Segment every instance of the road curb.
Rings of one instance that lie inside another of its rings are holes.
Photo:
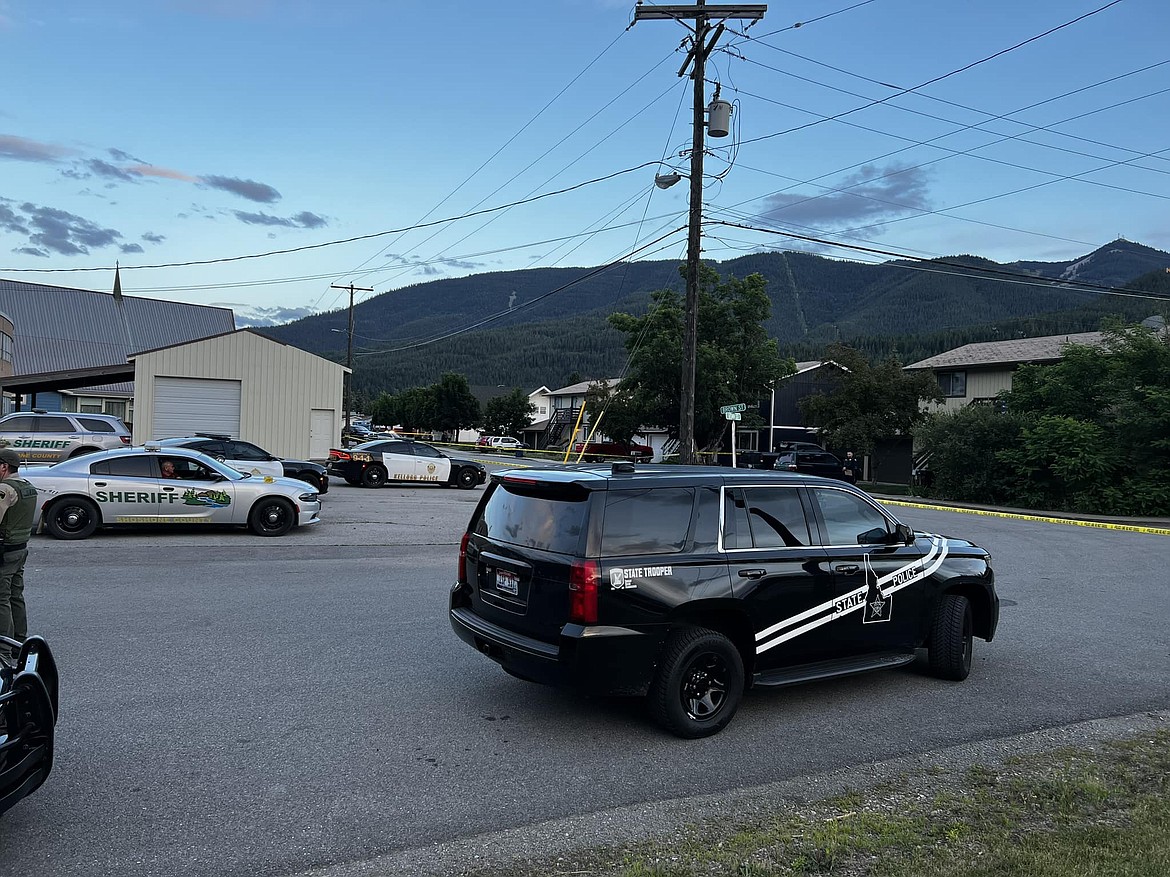
[[[996,509],[932,504],[892,499],[881,496],[873,497],[883,504],[928,510],[955,512],[966,514],[1051,523],[1057,524],[1170,536],[1170,528],[1145,524],[1132,524],[1116,521],[1084,519],[1025,513]]]
[[[366,860],[299,872],[295,877],[430,877],[434,875],[458,875],[483,869],[500,869],[605,849],[654,840],[662,842],[681,836],[688,827],[703,823],[735,825],[759,815],[764,820],[777,809],[818,801],[849,791],[870,788],[883,782],[942,769],[965,769],[975,764],[993,766],[1013,756],[1047,753],[1066,747],[1089,748],[1108,741],[1128,739],[1170,727],[1170,708],[1046,728],[1007,737],[973,741],[956,746],[730,792],[623,807],[420,847]]]

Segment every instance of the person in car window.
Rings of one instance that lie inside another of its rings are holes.
[[[176,479],[179,477],[175,470],[175,466],[173,462],[169,460],[165,460],[161,462],[161,474],[163,479]]]
[[[21,460],[14,450],[4,447],[0,452],[0,635],[22,642],[27,638],[27,620],[24,596],[24,569],[28,554],[26,546],[31,533],[36,507],[37,489],[17,475]],[[6,658],[13,657],[8,644],[0,643],[0,657]]]

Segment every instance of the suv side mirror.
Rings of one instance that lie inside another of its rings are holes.
[[[900,523],[896,525],[895,534],[904,545],[912,545],[915,541],[915,536],[913,530],[907,525]]]

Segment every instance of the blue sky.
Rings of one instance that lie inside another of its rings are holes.
[[[684,258],[687,184],[656,190],[654,173],[688,169],[692,83],[678,76],[687,31],[677,22],[643,21],[630,28],[634,5],[600,0],[489,3],[332,0],[0,0],[0,41],[6,68],[0,98],[0,278],[109,290],[116,261],[127,293],[233,307],[244,321],[279,321],[345,304],[334,283],[388,290],[437,278],[516,268],[599,265],[638,251],[638,258]],[[731,136],[707,141],[705,218],[760,228],[707,227],[704,257],[720,260],[763,249],[808,249],[838,258],[875,260],[864,253],[771,234],[768,229],[915,255],[979,254],[999,261],[1072,259],[1120,236],[1170,251],[1170,7],[1162,0],[943,3],[929,0],[796,0],[772,4],[758,23],[730,22],[707,68],[708,89],[735,103]],[[235,258],[312,246],[309,250],[250,259]],[[214,264],[144,267],[228,259]]]

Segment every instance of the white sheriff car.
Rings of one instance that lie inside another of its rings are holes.
[[[321,507],[319,492],[300,481],[281,477],[247,475],[198,451],[149,443],[145,446],[90,454],[44,468],[19,471],[39,491],[40,528],[61,539],[87,539],[99,526],[151,524],[209,524],[246,526],[260,536],[283,536],[295,527],[317,523]]]

